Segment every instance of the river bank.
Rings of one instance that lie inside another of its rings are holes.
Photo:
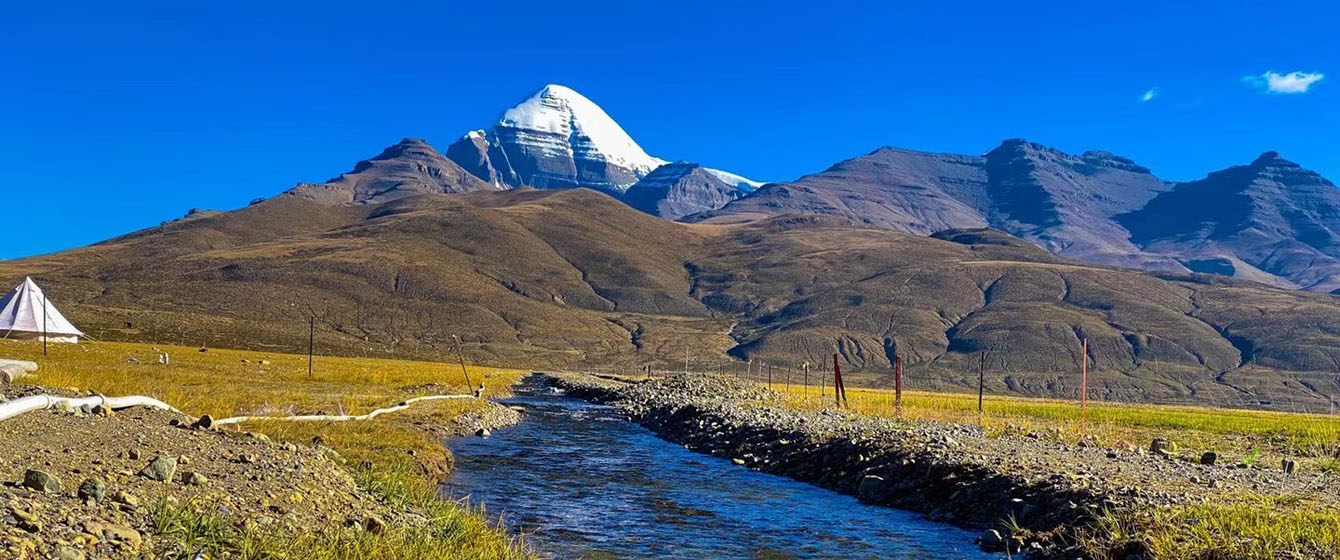
[[[689,451],[634,423],[615,408],[562,394],[535,377],[514,388],[514,395],[500,402],[526,410],[523,424],[494,431],[490,438],[466,437],[447,440],[457,461],[454,473],[442,489],[447,496],[466,497],[499,514],[509,530],[527,535],[527,545],[546,558],[693,560],[709,559],[1000,560],[1005,555],[982,552],[973,543],[976,532],[927,520],[919,514],[863,503],[851,497],[787,478],[743,468],[730,461]]]
[[[1191,508],[1246,499],[1295,499],[1302,496],[1324,508],[1340,502],[1332,473],[1286,473],[1281,466],[1202,464],[1200,458],[1183,457],[1172,451],[1123,450],[1054,442],[1025,435],[989,435],[976,426],[873,418],[834,411],[800,411],[779,406],[778,395],[733,378],[687,374],[643,383],[628,383],[581,374],[553,374],[553,383],[572,394],[612,405],[667,440],[765,472],[779,474],[859,497],[864,501],[925,513],[932,519],[980,529],[984,548],[1027,551],[1039,557],[1158,558],[1164,550],[1133,532],[1122,536],[1112,524],[1175,508]],[[1333,558],[1336,552],[1322,540],[1298,543],[1307,558]],[[1263,507],[1287,509],[1298,504],[1273,501]],[[1237,535],[1225,534],[1222,549],[1228,551]]]
[[[364,558],[434,560],[465,558],[516,560],[532,557],[517,537],[508,534],[478,508],[438,497],[438,482],[453,469],[453,458],[441,442],[444,437],[500,427],[519,421],[520,413],[480,398],[427,401],[365,421],[327,422],[258,421],[219,427],[196,424],[201,417],[361,414],[428,394],[466,394],[482,380],[492,387],[491,395],[504,396],[522,372],[469,366],[468,373],[439,364],[378,359],[318,357],[310,375],[306,357],[285,354],[116,343],[53,346],[45,357],[39,344],[4,342],[2,354],[38,361],[42,367],[22,385],[0,386],[0,400],[38,393],[61,395],[148,395],[168,403],[185,413],[137,407],[114,411],[40,409],[0,422],[0,558],[67,559],[193,558],[198,550],[213,560],[236,558],[359,560]],[[163,354],[171,355],[170,365],[159,361]]]

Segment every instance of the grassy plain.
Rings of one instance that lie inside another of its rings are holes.
[[[1084,439],[1107,447],[1146,445],[1154,438],[1163,437],[1182,447],[1202,451],[1217,451],[1221,456],[1263,459],[1278,456],[1314,458],[1320,463],[1340,451],[1340,416],[1222,408],[1097,402],[1090,401],[1083,416],[1079,402],[1073,401],[988,395],[983,400],[983,412],[978,415],[976,394],[903,391],[902,414],[905,418],[967,424],[981,424],[990,431],[1000,433],[1034,433],[1072,442]],[[899,416],[893,390],[849,387],[846,391],[850,410],[862,414],[886,417]],[[834,406],[832,388],[828,387],[822,396],[816,387],[774,384],[788,406],[810,409]]]
[[[316,357],[310,377],[306,355],[144,344],[105,342],[50,346],[44,357],[40,343],[0,340],[0,356],[37,361],[42,367],[36,376],[23,379],[26,383],[113,395],[148,395],[164,401],[189,414],[214,416],[362,413],[420,395],[470,393],[460,365],[370,358]],[[318,435],[343,458],[362,486],[383,500],[415,508],[433,521],[427,528],[399,528],[380,535],[314,528],[307,534],[282,537],[235,525],[213,513],[184,508],[166,508],[159,513],[159,532],[173,550],[186,554],[199,545],[227,551],[234,557],[252,559],[457,558],[506,559],[527,557],[524,548],[468,505],[436,498],[436,483],[450,470],[451,458],[429,427],[446,425],[455,416],[485,405],[477,400],[428,401],[407,411],[364,422],[255,422],[243,426],[278,440],[305,444]],[[484,382],[490,395],[505,394],[524,371],[469,366],[467,370],[473,384]],[[166,351],[169,363],[160,365],[158,355]]]
[[[1078,402],[1014,397],[986,396],[979,416],[977,395],[904,391],[901,414],[904,418],[966,424],[980,423],[992,434],[1032,434],[1074,443],[1083,440],[1106,447],[1146,447],[1154,437],[1166,438],[1179,446],[1178,455],[1193,461],[1204,451],[1215,451],[1229,463],[1257,463],[1278,466],[1282,456],[1296,459],[1304,476],[1331,476],[1340,471],[1340,416],[1181,406],[1140,405],[1090,402],[1082,418]],[[1081,534],[1078,544],[1096,559],[1124,560],[1124,551],[1135,542],[1155,559],[1195,560],[1308,558],[1333,560],[1340,557],[1340,504],[1323,503],[1310,496],[1270,496],[1245,494],[1211,502],[1164,506],[1149,510],[1109,512]],[[857,413],[885,417],[900,416],[893,390],[847,388],[849,409]],[[787,406],[811,410],[835,406],[831,386],[822,396],[815,387],[773,384]]]

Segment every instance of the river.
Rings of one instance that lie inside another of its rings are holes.
[[[457,470],[441,491],[451,498],[467,497],[522,535],[531,547],[547,557],[566,559],[764,559],[865,558],[974,560],[999,558],[978,550],[972,542],[977,533],[930,521],[917,514],[861,503],[854,498],[778,476],[751,471],[726,460],[688,451],[623,418],[615,409],[556,394],[537,384],[526,384],[502,404],[525,407],[523,423],[494,432],[490,438],[454,438],[447,442],[457,460]]]

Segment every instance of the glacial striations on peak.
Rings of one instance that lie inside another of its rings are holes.
[[[510,187],[563,188],[587,187],[604,191],[617,196],[667,161],[647,154],[618,123],[594,102],[568,87],[551,83],[504,112],[492,128],[468,133],[448,148],[447,155],[481,180]],[[731,173],[704,168],[720,180],[750,189],[761,184]]]

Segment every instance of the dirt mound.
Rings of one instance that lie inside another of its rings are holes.
[[[213,514],[284,534],[300,528],[333,527],[372,524],[424,524],[426,519],[382,504],[358,486],[350,473],[338,466],[339,454],[317,442],[307,445],[279,444],[260,434],[191,428],[194,418],[157,409],[135,408],[109,414],[103,411],[38,411],[0,422],[0,554],[6,558],[126,558],[160,550],[168,544],[156,538],[161,512],[166,508],[183,508]],[[4,388],[5,397],[32,389]]]

